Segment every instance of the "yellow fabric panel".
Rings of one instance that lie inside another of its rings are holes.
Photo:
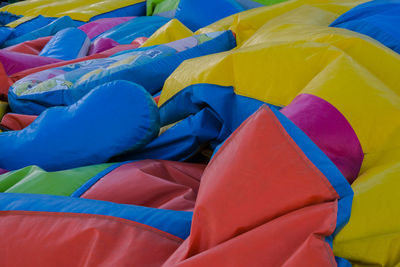
[[[18,26],[23,23],[27,22],[37,17],[35,16],[25,16],[21,18],[10,23],[6,25],[7,27],[14,28]]]
[[[14,4],[8,5],[0,9],[0,11],[6,11],[18,15],[35,17],[39,15],[50,17],[55,17],[70,16],[73,20],[89,21],[92,17],[134,4],[144,2],[144,0],[84,0],[86,1],[78,0],[65,0],[61,1],[49,0],[28,0],[26,1],[22,1]]]
[[[173,19],[159,29],[152,35],[150,37],[141,47],[146,47],[150,46],[163,44],[175,41],[181,39],[193,36],[193,32],[190,30],[184,25],[179,21],[175,19]]]
[[[367,0],[323,0],[325,1],[317,0],[291,0],[277,4],[248,10],[228,17],[218,21],[197,31],[196,34],[220,31],[230,29],[236,33],[239,46],[254,34],[254,32],[268,21],[285,13],[305,5],[313,6],[319,9],[334,13],[337,17],[352,8],[362,3],[367,2]]]
[[[335,255],[349,259],[353,264],[353,266],[398,266],[400,263],[400,196],[399,192],[400,184],[400,149],[395,149],[379,153],[366,155],[365,161],[372,162],[374,166],[364,169],[352,186],[355,194],[353,202],[351,217],[350,221],[340,233],[335,238],[333,247]],[[395,137],[400,139],[400,134]]]
[[[365,153],[369,153],[384,149],[384,146],[398,146],[399,142],[391,137],[400,125],[394,118],[399,117],[400,76],[396,74],[396,70],[400,68],[400,59],[399,55],[372,39],[346,30],[326,27],[294,25],[290,27],[282,25],[266,31],[260,31],[247,41],[244,46],[267,42],[288,42],[292,44],[301,40],[329,44],[340,51],[340,57],[325,65],[317,75],[302,89],[300,93],[308,93],[316,95],[328,101],[341,111],[357,133]],[[393,139],[389,144],[385,145],[385,141]],[[379,129],[375,129],[376,124],[380,125]],[[350,83],[352,88],[348,89]]]
[[[6,112],[8,107],[8,103],[6,102],[0,101],[0,120],[2,119]]]
[[[236,93],[261,100],[277,106],[286,106],[300,93],[314,94],[328,101],[338,108],[351,124],[359,138],[365,153],[370,153],[384,149],[384,143],[391,147],[399,145],[400,139],[392,140],[391,136],[399,129],[400,123],[392,118],[400,118],[400,76],[396,73],[400,66],[400,57],[394,52],[368,37],[347,30],[314,25],[326,21],[333,13],[313,7],[302,7],[290,12],[294,18],[288,19],[287,14],[263,26],[239,48],[228,52],[185,61],[167,80],[161,95],[159,105],[161,105],[179,91],[193,84],[207,83],[234,87]],[[291,24],[303,19],[306,24]],[[380,125],[379,129],[375,129],[375,125]]]

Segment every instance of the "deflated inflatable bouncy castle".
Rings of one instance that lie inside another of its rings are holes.
[[[0,13],[0,253],[0,266],[299,266],[400,266],[400,197],[398,193],[400,168],[400,1],[396,0],[146,0],[96,0],[84,1],[27,0],[1,4]]]

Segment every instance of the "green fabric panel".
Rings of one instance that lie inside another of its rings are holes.
[[[95,165],[60,171],[54,172],[47,172],[36,166],[31,166],[18,170],[0,175],[0,192],[13,193],[21,193],[44,194],[67,196],[69,196],[91,178],[113,164],[98,164],[100,165]]]
[[[159,4],[155,7],[154,14],[158,14],[164,12],[173,10],[177,8],[179,4],[179,0],[165,0]]]
[[[287,1],[288,0],[254,0],[252,1],[257,2],[264,5],[271,5]]]
[[[156,14],[168,11],[173,10],[177,8],[179,3],[179,0],[149,0],[146,2],[147,6],[147,15],[150,16],[154,14]]]

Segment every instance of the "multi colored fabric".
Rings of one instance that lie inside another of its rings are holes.
[[[0,252],[0,266],[343,266],[399,266],[399,203],[400,109],[399,0],[219,0],[79,1],[29,0],[0,8],[0,42],[4,48],[0,52],[0,245],[6,249]]]
[[[237,266],[252,265],[275,266],[285,264],[296,266],[301,264],[324,266],[336,266],[336,262],[329,244],[334,236],[349,219],[353,194],[350,185],[328,158],[309,140],[307,136],[279,112],[263,106],[241,126],[224,144],[214,157],[203,174],[201,186],[195,208],[190,236],[174,253],[163,266],[204,266],[209,264]]]
[[[235,46],[235,41],[231,31],[200,35],[157,46],[125,51],[108,58],[100,59],[95,59],[48,70],[36,73],[21,79],[13,85],[9,92],[9,99],[13,112],[27,114],[39,114],[48,107],[69,105],[74,103],[95,87],[109,81],[118,80],[127,80],[140,84],[148,91],[153,94],[160,90],[165,80],[179,65],[183,61],[188,58],[229,50]],[[154,72],[158,74],[155,78]]]

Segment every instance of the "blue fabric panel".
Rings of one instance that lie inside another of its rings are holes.
[[[56,18],[45,17],[41,15],[38,16],[15,27],[14,33],[10,36],[10,40],[11,38],[13,39],[29,33],[33,31],[37,30],[53,22]]]
[[[0,26],[9,24],[10,23],[22,17],[23,16],[17,15],[15,15],[11,13],[2,11],[1,13],[0,11]]]
[[[175,18],[182,22],[186,26],[191,30],[195,31],[201,28],[233,14],[246,10],[234,0],[204,0],[200,1],[186,0],[180,0],[179,4],[177,9]]]
[[[330,26],[348,29],[357,32],[364,34],[373,38],[400,54],[400,1],[384,1],[373,1],[358,6],[345,13],[333,22]]]
[[[352,204],[353,194],[352,188],[345,178],[328,157],[313,143],[310,138],[285,116],[280,112],[272,108],[271,109],[287,132],[310,160],[321,172],[329,181],[340,197],[338,204],[338,211],[337,224],[333,236],[335,236],[344,226],[348,221],[350,217]]]
[[[159,116],[158,109],[151,95],[139,85],[125,81],[115,81],[97,87],[75,104],[67,107],[57,107],[51,108],[42,113],[35,121],[26,128],[20,131],[5,132],[0,134],[0,167],[9,170],[15,170],[30,165],[37,165],[47,171],[55,171],[106,162],[110,158],[123,152],[137,149],[149,143],[159,133]]]
[[[191,222],[193,214],[192,212],[166,210],[143,207],[139,206],[120,204],[102,201],[78,198],[33,194],[0,193],[0,211],[27,211],[48,212],[73,213],[90,214],[111,216],[125,219],[147,225],[158,229],[184,239],[186,239],[190,233]]]
[[[205,107],[209,106],[219,117],[223,119],[225,131],[231,133],[246,119],[257,110],[264,102],[252,98],[236,95],[233,87],[227,87],[210,84],[195,84],[186,88],[171,98],[160,107],[160,120],[162,127],[180,120],[192,114],[196,113]]]
[[[40,53],[39,56],[43,56],[48,57],[55,58],[63,60],[70,60],[86,56],[90,46],[90,41],[86,33],[81,30],[77,28],[67,28],[62,30],[57,33],[52,38],[45,46]]]
[[[16,38],[8,40],[5,44],[5,46],[10,46],[27,41],[38,39],[38,38],[47,36],[51,36],[55,34],[59,31],[66,28],[72,27],[76,27],[75,23],[69,16],[65,16],[55,20],[49,24],[38,29],[29,32]],[[33,24],[26,24],[29,25],[33,26]]]
[[[92,17],[89,22],[104,18],[122,17],[137,16],[146,16],[146,1],[138,3],[121,8],[105,13]]]
[[[206,108],[201,110],[197,113],[186,118],[169,129],[147,145],[142,150],[133,153],[129,153],[116,157],[110,160],[117,162],[127,160],[158,159],[179,161],[183,161],[189,158],[198,152],[204,145],[209,143],[212,140],[216,140],[220,134],[222,124],[215,113],[210,108]]]
[[[259,7],[264,6],[264,5],[254,1],[250,0],[235,0],[245,9],[250,9]]]
[[[196,84],[186,88],[170,99],[160,107],[160,114],[162,126],[181,121],[174,126],[166,131],[142,149],[134,153],[128,153],[112,159],[117,161],[128,160],[137,160],[149,158],[154,159],[161,159],[182,161],[187,159],[192,156],[203,146],[210,143],[214,149],[222,142],[245,120],[257,110],[264,103],[258,100],[234,94],[233,87],[226,87],[209,84]]]
[[[148,17],[144,16],[145,17],[138,17],[134,19],[121,24],[105,32],[97,37],[94,41],[101,38],[109,38],[121,44],[130,44],[134,40],[139,37],[149,37],[158,29],[169,21],[171,19],[156,16],[152,16]]]
[[[337,261],[337,266],[340,267],[352,267],[352,264],[347,260],[339,257],[335,257],[336,263]]]
[[[7,40],[14,30],[14,29],[6,27],[0,27],[0,46]]]

